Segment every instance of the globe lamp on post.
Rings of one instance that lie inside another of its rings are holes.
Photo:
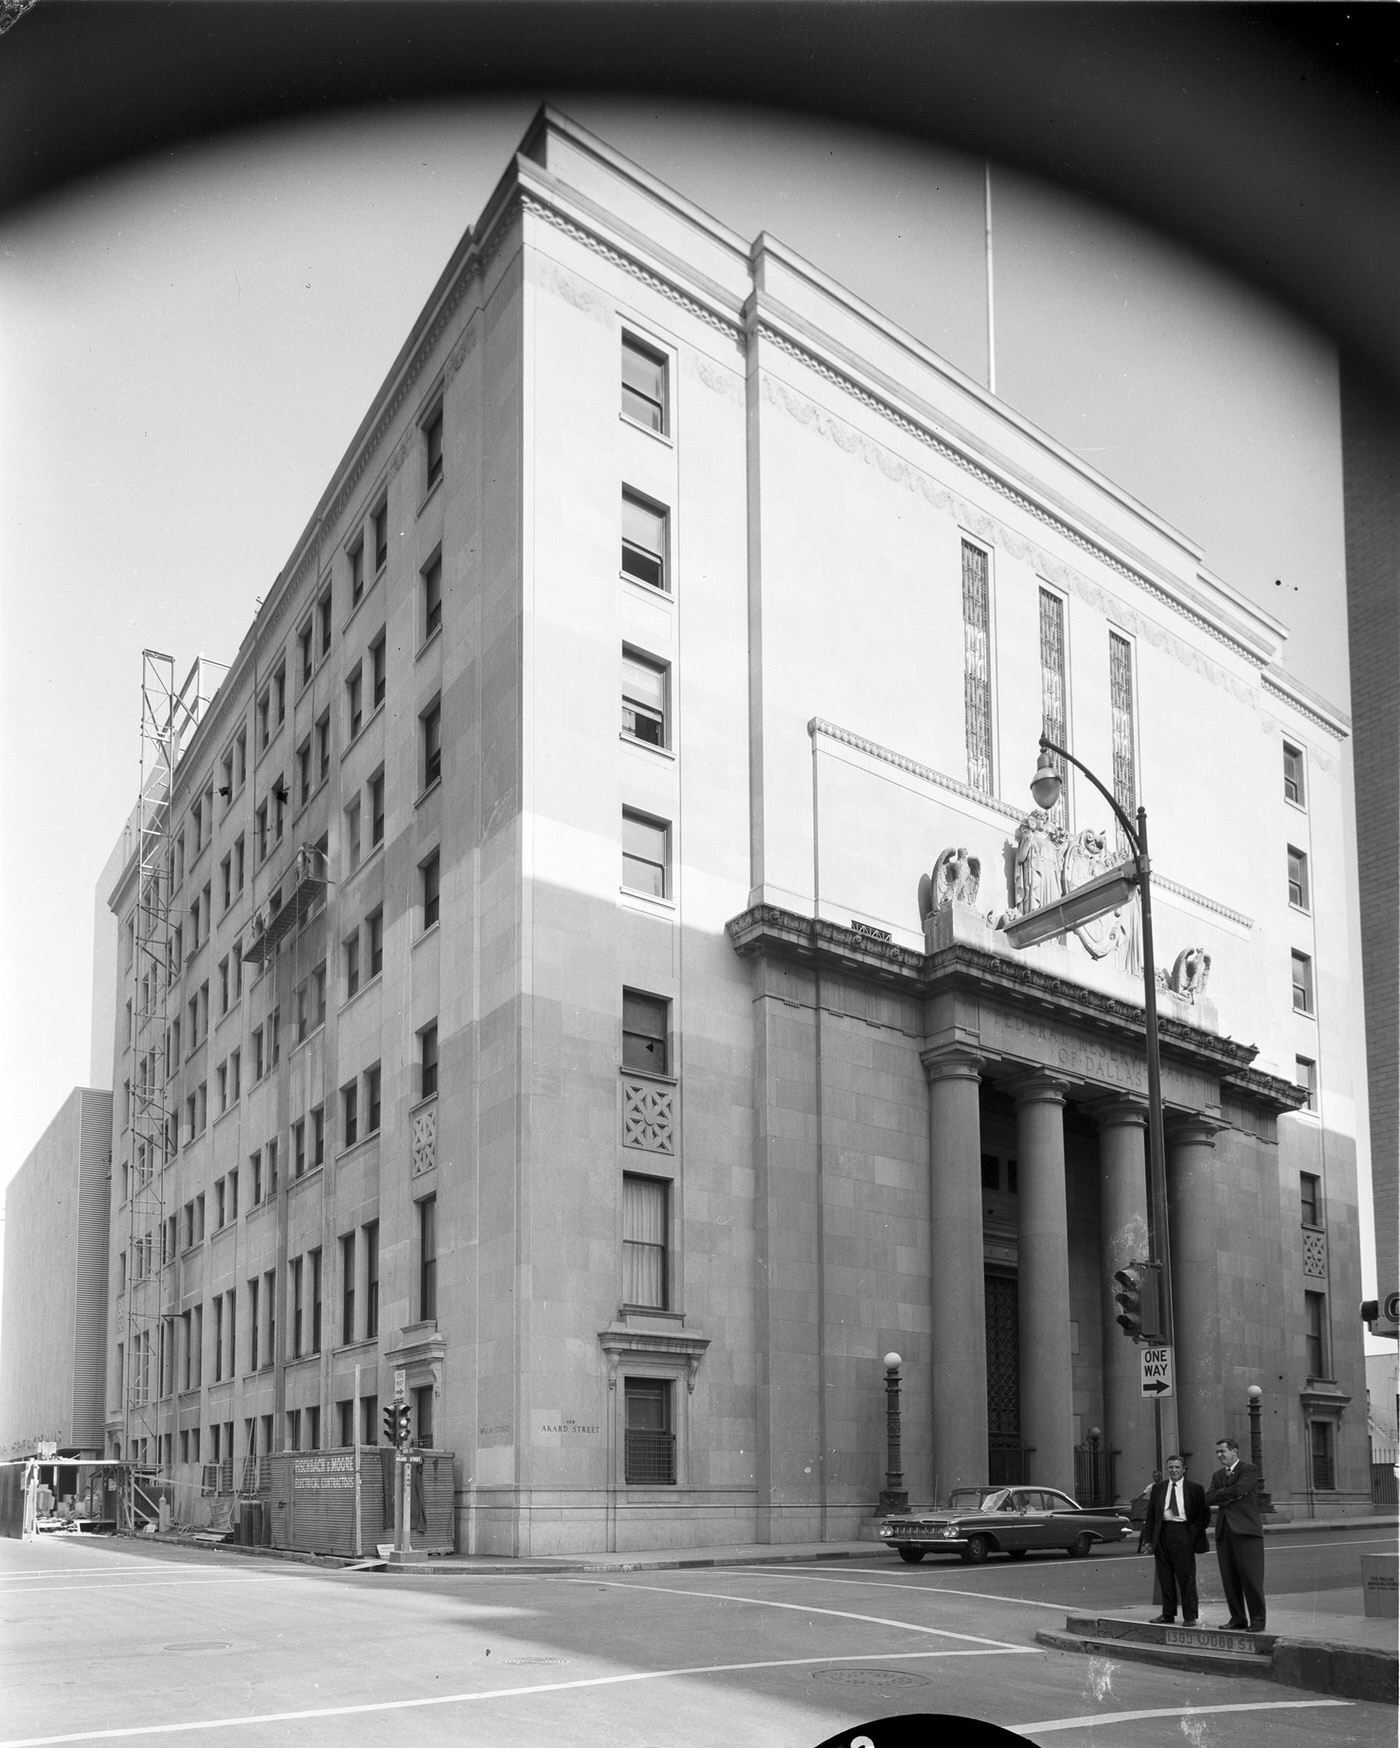
[[[879,1493],[878,1516],[909,1510],[908,1492],[904,1489],[902,1471],[900,1395],[902,1358],[898,1352],[889,1352],[882,1358],[885,1369],[887,1458],[886,1485]]]

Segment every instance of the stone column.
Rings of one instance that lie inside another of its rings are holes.
[[[935,1500],[942,1502],[954,1487],[986,1484],[988,1463],[984,1273],[980,1165],[979,1058],[967,1052],[927,1053],[922,1058],[929,1084],[931,1184],[932,1470]]]
[[[1119,1500],[1131,1499],[1149,1479],[1156,1464],[1154,1410],[1141,1393],[1140,1347],[1118,1325],[1113,1275],[1131,1260],[1145,1260],[1149,1255],[1146,1149],[1147,1103],[1142,1099],[1126,1098],[1095,1107],[1094,1114],[1099,1130],[1099,1163],[1104,1421],[1107,1449],[1118,1451],[1115,1479]]]
[[[1074,1493],[1073,1410],[1068,1239],[1063,1122],[1065,1081],[1059,1076],[1035,1073],[1015,1082],[1018,1147],[1018,1278],[1021,1421],[1023,1443],[1030,1448],[1028,1480]]]
[[[1217,1258],[1222,1242],[1230,1242],[1220,1227],[1220,1199],[1216,1190],[1215,1136],[1224,1125],[1218,1120],[1202,1114],[1171,1121],[1167,1133],[1167,1175],[1174,1300],[1176,1399],[1179,1451],[1188,1458],[1192,1478],[1205,1483],[1214,1465],[1214,1444],[1224,1424],[1224,1388]]]

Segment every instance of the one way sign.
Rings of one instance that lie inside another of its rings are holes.
[[[1141,1396],[1158,1399],[1174,1395],[1173,1370],[1173,1348],[1163,1345],[1148,1345],[1141,1348]]]

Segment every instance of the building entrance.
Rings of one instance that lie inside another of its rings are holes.
[[[987,1390],[989,1482],[993,1485],[1021,1484],[1027,1481],[1025,1452],[1021,1440],[1018,1282],[1014,1275],[989,1271],[985,1277],[986,1369]]]

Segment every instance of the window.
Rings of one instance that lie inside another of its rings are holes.
[[[317,781],[323,781],[329,776],[331,743],[330,728],[330,712],[326,710],[317,721],[315,727],[315,750]]]
[[[621,412],[650,430],[665,434],[668,428],[668,366],[666,356],[625,332],[622,337]]]
[[[375,1446],[380,1437],[378,1395],[370,1395],[361,1398],[362,1421],[361,1426],[361,1442],[366,1445]]]
[[[311,1023],[314,1029],[325,1023],[326,1014],[327,967],[324,960],[314,969],[311,981]]]
[[[433,1385],[416,1386],[412,1391],[414,1410],[414,1441],[420,1449],[431,1449],[433,1445]]]
[[[439,919],[440,893],[440,855],[435,850],[420,866],[422,917],[422,927],[425,932],[436,925]]]
[[[418,1317],[421,1322],[436,1319],[436,1273],[437,1257],[436,1234],[436,1197],[431,1195],[418,1203],[419,1268]]]
[[[283,661],[274,674],[272,682],[272,691],[274,703],[273,712],[276,726],[280,726],[285,721],[286,701],[286,667]]]
[[[378,1333],[379,1273],[378,1220],[363,1226],[366,1271],[365,1339],[374,1339]]]
[[[234,849],[234,883],[236,892],[241,893],[244,887],[245,873],[245,837],[241,835],[235,840]]]
[[[669,587],[666,571],[667,514],[665,509],[644,499],[639,495],[624,489],[622,495],[622,521],[621,566],[623,573],[665,593]]]
[[[354,1413],[354,1398],[348,1398],[337,1401],[338,1425],[338,1443],[342,1448],[353,1446],[355,1442]]]
[[[436,1095],[438,1084],[438,1026],[434,1021],[418,1033],[419,1055],[419,1097],[425,1099]]]
[[[235,1102],[239,1100],[241,1093],[241,1051],[235,1048],[229,1059],[230,1085],[230,1101]]]
[[[362,850],[361,837],[361,803],[358,796],[344,809],[345,829],[345,850],[347,871],[353,871],[360,863]]]
[[[624,808],[622,827],[622,883],[627,889],[663,898],[668,896],[669,880],[669,825]]]
[[[263,1196],[262,1156],[261,1149],[252,1153],[249,1158],[249,1164],[251,1176],[251,1206],[257,1206],[261,1204]]]
[[[330,651],[332,636],[332,591],[329,585],[317,603],[317,625],[319,636],[320,654],[324,657]]]
[[[1302,1226],[1320,1228],[1322,1223],[1321,1219],[1320,1180],[1318,1176],[1308,1173],[1300,1173],[1300,1209]]]
[[[314,646],[314,623],[309,619],[301,628],[298,634],[298,646],[301,682],[304,686],[311,678],[313,672],[315,655]]]
[[[309,734],[299,745],[296,752],[296,764],[299,805],[304,805],[312,793],[314,769],[311,738]]]
[[[675,1437],[671,1429],[672,1387],[670,1380],[626,1377],[624,1381],[625,1484],[634,1486],[649,1485],[674,1485],[676,1480]]]
[[[1307,854],[1289,845],[1287,852],[1289,902],[1293,907],[1306,911],[1310,908],[1309,895],[1308,862]]]
[[[383,842],[385,827],[385,777],[382,770],[370,778],[368,789],[371,837],[370,838],[371,847],[376,847]]]
[[[353,740],[359,732],[363,722],[363,679],[361,666],[358,662],[348,675],[345,684],[347,707],[348,740]]]
[[[344,1345],[355,1341],[355,1291],[356,1235],[353,1231],[341,1237],[339,1242],[341,1282],[341,1340]]]
[[[1067,745],[1066,664],[1065,639],[1065,603],[1061,597],[1042,586],[1039,592],[1040,644],[1042,707],[1042,733],[1058,745]],[[1068,772],[1062,759],[1052,754],[1065,785],[1054,807],[1048,811],[1054,823],[1063,826],[1066,818],[1065,804],[1068,787]]]
[[[1314,1420],[1309,1423],[1309,1451],[1313,1489],[1323,1491],[1334,1490],[1336,1486],[1334,1450],[1334,1426],[1330,1420]]]
[[[357,605],[363,594],[365,581],[364,566],[364,548],[363,539],[359,538],[347,552],[351,602],[352,607]]]
[[[1304,755],[1299,748],[1283,743],[1284,791],[1286,800],[1300,807],[1305,807]]]
[[[1311,1378],[1321,1379],[1329,1377],[1328,1366],[1326,1315],[1326,1299],[1323,1293],[1304,1292],[1305,1351],[1307,1375]]]
[[[235,758],[233,748],[231,747],[222,759],[222,771],[223,781],[219,788],[219,795],[225,801],[225,813],[231,801],[234,787],[234,772]]]
[[[221,864],[221,897],[223,910],[227,911],[231,904],[233,895],[232,872],[232,857],[231,853],[223,858]]]
[[[277,1334],[276,1327],[275,1294],[276,1279],[275,1271],[269,1270],[263,1275],[263,1301],[266,1313],[266,1344],[263,1351],[263,1365],[270,1367],[275,1363]]]
[[[965,540],[961,544],[964,640],[964,698],[969,786],[987,794],[993,789],[989,588],[989,560],[986,551]]]
[[[360,982],[360,949],[359,936],[358,931],[345,939],[343,946],[346,992],[347,998],[357,993]]]
[[[1317,1074],[1315,1061],[1303,1056],[1295,1056],[1295,1083],[1307,1090],[1307,1101],[1305,1109],[1311,1112],[1317,1111]]]
[[[443,477],[443,412],[440,404],[429,416],[423,427],[425,475],[425,493],[430,492]]]
[[[355,1145],[358,1139],[358,1085],[354,1080],[341,1088],[342,1145],[347,1149]]]
[[[371,709],[377,708],[384,702],[386,694],[386,637],[382,631],[369,650]]]
[[[278,1154],[279,1144],[277,1139],[273,1138],[266,1143],[267,1181],[267,1192],[269,1197],[275,1195],[278,1185]]]
[[[230,1000],[229,959],[225,958],[219,962],[218,971],[218,976],[220,995],[220,1015],[226,1014],[229,1008]]]
[[[322,1343],[322,1323],[323,1251],[318,1246],[308,1253],[310,1284],[310,1351],[316,1353],[320,1351]]]
[[[388,520],[387,501],[383,501],[373,513],[371,520],[373,536],[375,575],[382,571],[387,561],[388,545]]]
[[[306,1127],[304,1118],[293,1123],[291,1133],[293,1149],[293,1180],[300,1179],[306,1172]]]
[[[252,1057],[252,1077],[255,1082],[262,1078],[265,1071],[263,1044],[264,1036],[262,1028],[258,1027],[253,1030],[251,1035]]]
[[[664,747],[668,745],[667,705],[668,701],[668,666],[623,647],[622,732],[631,738],[652,746]]]
[[[1291,954],[1292,966],[1293,1007],[1295,1011],[1309,1015],[1314,1012],[1314,999],[1312,961],[1308,955],[1295,951]]]
[[[668,1075],[668,1035],[669,1003],[663,999],[630,990],[623,990],[623,1068],[660,1075]]]
[[[423,607],[423,639],[425,643],[441,629],[442,617],[442,565],[440,549],[428,562],[421,572],[421,587]]]
[[[379,1132],[381,1120],[381,1102],[382,1072],[380,1064],[376,1063],[367,1070],[365,1076],[365,1134],[373,1134]]]
[[[280,1012],[279,1008],[274,1008],[269,1017],[268,1027],[269,1037],[269,1066],[275,1066],[280,1057]]]
[[[268,828],[269,820],[268,802],[264,801],[257,808],[255,814],[255,837],[257,856],[259,864],[265,859],[270,849],[270,841]]]
[[[310,1113],[311,1129],[311,1166],[319,1166],[324,1163],[325,1151],[325,1138],[324,1105],[316,1105]]]
[[[301,1357],[302,1347],[304,1259],[299,1256],[291,1259],[289,1266],[289,1338],[290,1346],[289,1357],[293,1359]]]
[[[420,733],[422,780],[422,788],[425,792],[440,780],[442,763],[441,744],[441,701],[436,701],[420,716]]]
[[[301,1413],[299,1409],[286,1410],[286,1449],[293,1452],[301,1450]]]
[[[627,1174],[623,1177],[623,1301],[628,1306],[663,1309],[668,1307],[667,1252],[668,1204],[668,1185],[665,1181]]]

